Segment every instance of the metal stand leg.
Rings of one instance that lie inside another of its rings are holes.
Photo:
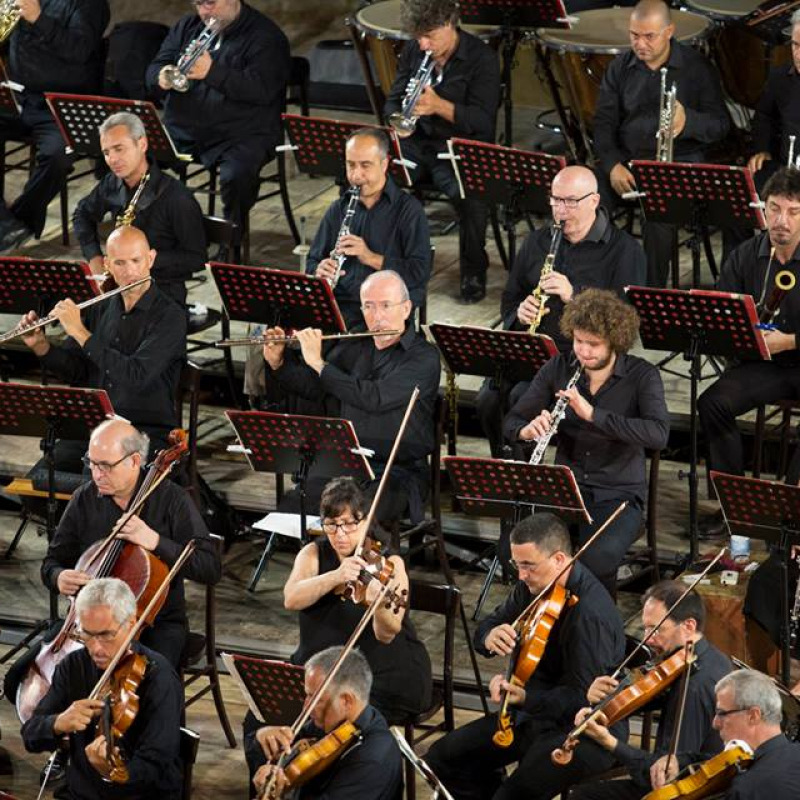
[[[473,621],[477,621],[500,563],[499,556],[495,555],[490,566],[488,573],[481,589],[474,613],[472,617]]]
[[[22,510],[23,517],[12,541],[4,554],[4,559],[9,559],[15,550],[30,520],[26,511]]]
[[[258,564],[254,572],[248,587],[248,591],[254,592],[262,574],[266,566],[274,546],[277,534],[271,533],[263,551]]]

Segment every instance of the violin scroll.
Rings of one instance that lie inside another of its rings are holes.
[[[569,735],[562,745],[551,752],[551,761],[558,766],[564,766],[569,764],[572,760],[573,756],[573,752],[579,741],[577,737],[569,737]]]

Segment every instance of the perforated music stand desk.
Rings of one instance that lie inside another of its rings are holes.
[[[356,131],[365,127],[375,128],[383,131],[389,139],[392,149],[389,165],[389,172],[400,187],[408,188],[413,184],[402,157],[396,133],[391,128],[330,119],[289,114],[283,113],[282,118],[290,143],[289,147],[283,146],[277,149],[293,149],[299,171],[304,174],[329,176],[339,183],[346,183],[345,146],[348,138]]]
[[[641,160],[633,160],[630,165],[636,181],[636,193],[647,221],[690,226],[694,234],[690,242],[693,271],[693,287],[700,284],[700,233],[704,227],[713,226],[724,227],[730,225],[732,221],[745,228],[766,228],[766,223],[750,170],[745,167]]]
[[[800,487],[778,482],[734,475],[712,471],[710,476],[719,500],[724,519],[732,534],[756,538],[775,545],[781,564],[780,596],[781,608],[781,653],[782,679],[785,685],[790,685],[790,648],[789,583],[788,572],[792,545],[800,545]]]
[[[690,497],[690,554],[693,562],[697,556],[698,477],[697,472],[698,450],[697,440],[698,432],[697,400],[702,356],[711,356],[755,360],[768,360],[770,356],[762,335],[757,328],[758,316],[753,298],[747,295],[701,290],[685,290],[639,287],[626,287],[627,297],[639,313],[641,342],[645,348],[682,354],[690,364],[690,468],[688,474]]]
[[[519,521],[524,507],[555,512],[569,522],[591,522],[572,470],[564,465],[530,464],[526,462],[511,460],[446,456],[443,461],[463,511],[469,514],[497,517]],[[473,619],[478,618],[499,564],[499,556],[495,554],[479,596]]]
[[[516,251],[516,224],[525,214],[550,215],[549,194],[552,181],[559,171],[566,167],[566,160],[561,156],[523,150],[454,137],[449,144],[462,197],[476,197],[486,205],[504,207],[504,226],[508,239],[508,257],[503,259],[509,270],[513,267]]]
[[[225,414],[235,431],[251,467],[255,472],[282,473],[292,474],[298,486],[300,502],[301,534],[303,542],[307,541],[306,506],[306,483],[309,478],[349,475],[361,480],[373,480],[374,474],[359,443],[353,424],[346,419],[285,414],[269,412],[227,410]],[[253,592],[264,568],[270,551],[267,545],[248,588]]]

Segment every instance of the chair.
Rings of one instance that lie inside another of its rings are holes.
[[[181,796],[182,800],[190,800],[191,795],[193,768],[196,761],[200,739],[199,735],[190,729],[181,726],[180,733],[179,755],[182,769],[182,783]]]
[[[223,700],[217,663],[216,641],[215,637],[216,597],[214,584],[205,587],[205,616],[203,633],[190,632],[181,658],[180,675],[185,691],[200,679],[206,678],[209,683],[184,699],[186,709],[211,691],[218,717],[230,747],[236,747],[236,739],[229,721]],[[210,534],[219,558],[222,559],[223,538],[214,534]]]
[[[767,413],[765,405],[759,406],[757,410],[754,438],[753,477],[760,478],[763,461],[763,446],[768,435],[767,424],[776,417],[780,415],[780,420],[770,432],[779,434],[780,449],[779,461],[775,476],[777,481],[785,477],[789,460],[788,455],[793,416],[800,414],[800,401],[791,399],[784,399],[769,404],[775,408],[771,412]]]
[[[190,491],[196,495],[199,491],[199,487],[197,467],[197,437],[199,413],[199,404],[200,384],[202,369],[192,362],[188,360],[181,370],[178,388],[175,399],[175,408],[176,416],[182,426],[187,430],[189,449],[184,468]],[[188,420],[184,414],[184,407],[188,402]]]

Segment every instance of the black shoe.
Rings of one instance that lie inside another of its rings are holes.
[[[34,233],[21,222],[15,219],[5,222],[0,227],[0,253],[7,253],[16,249],[33,237]]]
[[[465,303],[470,304],[479,302],[485,298],[486,294],[486,287],[484,278],[477,276],[466,276],[461,279],[461,283],[460,290],[462,299]]]
[[[229,248],[224,245],[220,245],[216,252],[210,259],[210,261],[224,263],[230,263],[229,259],[230,255]]]

